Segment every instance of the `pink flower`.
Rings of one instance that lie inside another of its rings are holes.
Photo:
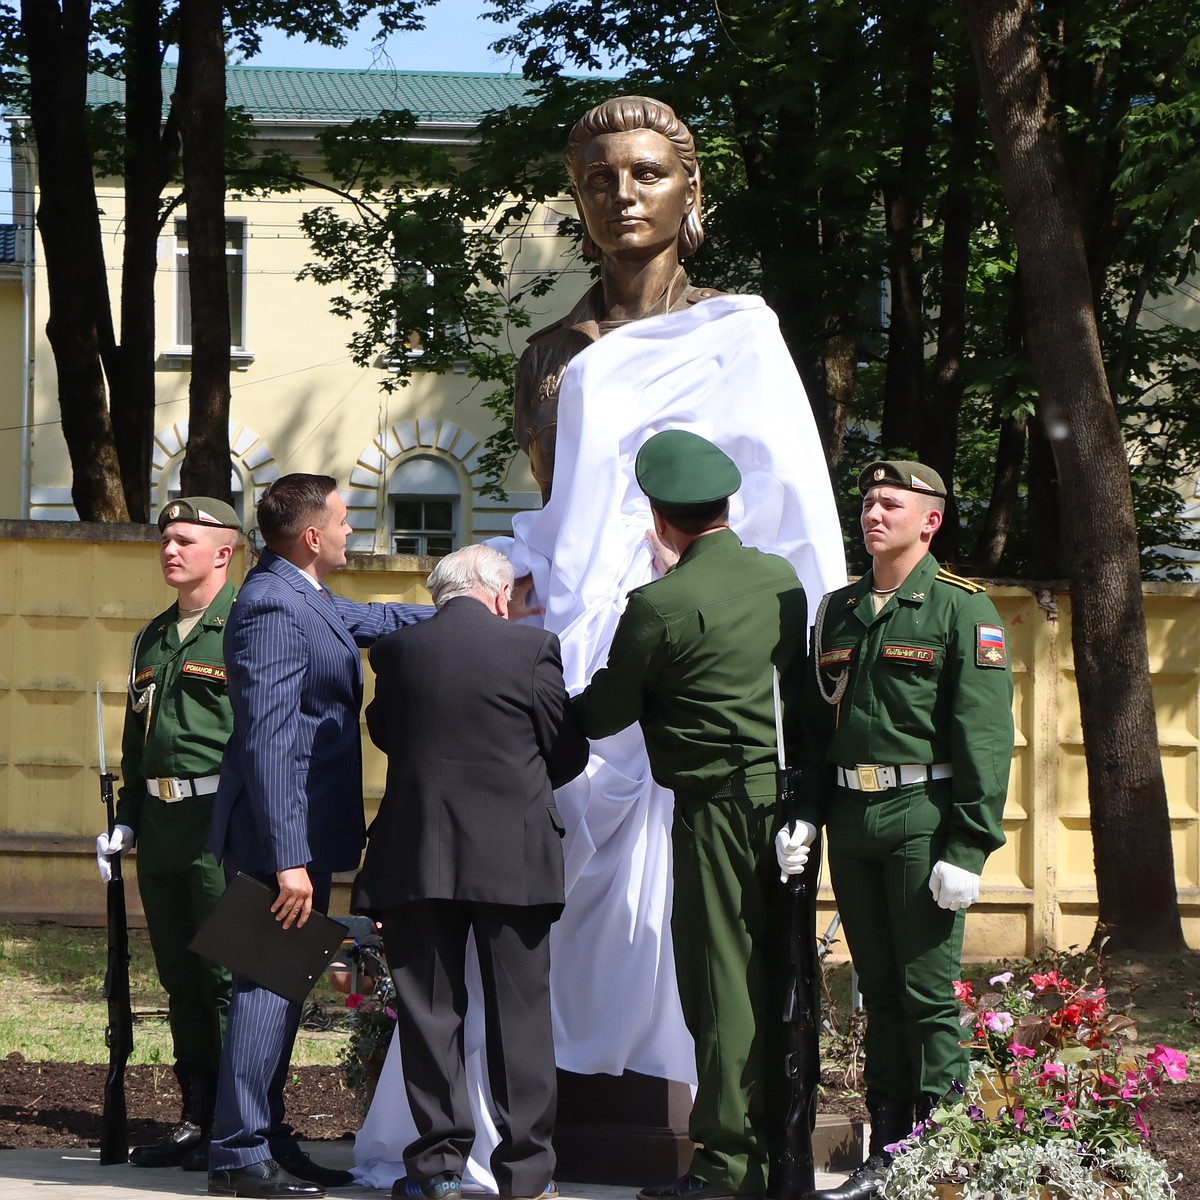
[[[972,998],[972,985],[968,982],[954,980],[953,985],[955,998],[961,1002],[965,1002]]]
[[[1054,1062],[1045,1062],[1038,1077],[1040,1082],[1045,1082],[1052,1078],[1057,1079],[1065,1078],[1066,1074],[1065,1068],[1061,1064]]]
[[[1010,1054],[1015,1058],[1032,1058],[1036,1057],[1035,1049],[1013,1041],[1008,1047]]]
[[[1144,1118],[1140,1112],[1136,1111],[1133,1114],[1133,1121],[1143,1139],[1148,1140],[1150,1136],[1150,1130]]]
[[[346,996],[345,1006],[352,1009],[357,1009],[362,1005],[365,999],[364,995],[360,993],[352,993]]]
[[[994,1012],[990,1011],[984,1013],[983,1018],[984,1023],[991,1032],[1003,1035],[1013,1028],[1014,1022],[1012,1015],[1006,1012]]]
[[[1044,974],[1033,974],[1029,979],[1038,993],[1050,990],[1054,990],[1066,993],[1072,991],[1072,985],[1066,980],[1060,977],[1055,969]]]
[[[994,986],[1001,984],[1008,984],[1014,977],[1013,972],[1009,971],[994,976],[989,979],[989,985]]]
[[[1177,1082],[1185,1081],[1187,1074],[1187,1059],[1185,1055],[1178,1051],[1157,1043],[1154,1048],[1147,1057],[1148,1061],[1159,1067],[1172,1081]]]

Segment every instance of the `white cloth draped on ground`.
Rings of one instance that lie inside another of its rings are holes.
[[[544,509],[514,517],[514,540],[503,545],[520,573],[531,572],[546,626],[560,635],[567,689],[578,693],[605,660],[628,591],[652,579],[649,504],[634,478],[634,458],[644,441],[665,428],[687,428],[715,442],[737,462],[744,484],[731,501],[731,524],[744,543],[785,557],[794,565],[814,611],[820,596],[846,582],[842,540],[828,474],[810,407],[773,315],[758,296],[720,296],[680,312],[633,322],[606,335],[573,359],[561,381],[552,496]],[[672,795],[651,780],[640,730],[636,726],[595,743],[587,773],[555,795],[566,826],[566,907],[552,934],[552,988],[556,1051],[559,1067],[575,1072],[620,1074],[624,1069],[695,1084],[693,1048],[679,1009],[670,936]],[[403,1174],[402,1153],[413,1134],[393,1047],[377,1097],[355,1145],[360,1180],[384,1188]],[[468,1177],[484,1184],[493,1139],[479,1136]],[[484,1097],[476,1065],[471,1096]]]

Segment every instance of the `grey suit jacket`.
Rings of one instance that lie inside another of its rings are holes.
[[[371,739],[388,754],[387,785],[379,812],[371,827],[366,858],[354,888],[353,910],[377,913],[417,899],[453,899],[518,906],[563,904],[562,825],[552,792],[585,768],[589,748],[572,715],[564,686],[558,637],[542,630],[505,621],[473,598],[461,597],[448,601],[433,619],[380,640],[369,655],[377,677],[375,698],[366,711]]]

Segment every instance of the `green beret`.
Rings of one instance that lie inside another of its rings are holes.
[[[165,505],[159,514],[157,523],[161,532],[174,521],[241,530],[241,522],[236,512],[229,504],[211,497],[196,496],[179,498]]]
[[[693,433],[677,428],[655,434],[642,445],[636,457],[635,472],[639,485],[651,501],[664,506],[681,508],[711,505],[732,495],[741,485],[741,476],[732,459],[711,442]]]
[[[897,487],[923,494],[945,498],[947,493],[942,477],[931,468],[919,462],[902,460],[877,460],[864,468],[858,478],[858,489],[864,496],[872,486],[883,485]]]

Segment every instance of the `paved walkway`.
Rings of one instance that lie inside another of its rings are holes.
[[[140,1200],[207,1195],[206,1175],[171,1169],[143,1169],[125,1165],[99,1166],[98,1149],[72,1150],[0,1150],[0,1200],[76,1200],[85,1192],[89,1200],[121,1200],[134,1192]],[[635,1188],[596,1184],[575,1184],[559,1180],[559,1189],[564,1200],[633,1200]],[[352,1164],[353,1142],[349,1140],[309,1144],[308,1148],[324,1166],[349,1168]],[[338,1188],[329,1195],[352,1200],[380,1200],[386,1193],[360,1187]],[[832,1187],[846,1175],[818,1172],[818,1187]]]

